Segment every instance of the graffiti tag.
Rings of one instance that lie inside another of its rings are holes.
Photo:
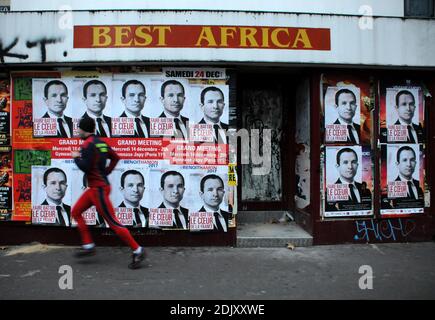
[[[372,219],[363,221],[356,221],[356,233],[354,237],[355,241],[363,240],[367,241],[374,240],[384,241],[385,240],[391,240],[396,241],[399,236],[406,237],[413,232],[416,226],[414,221],[407,219],[403,223],[403,220],[399,218],[400,219],[389,219],[381,220],[377,221]]]
[[[19,43],[19,38],[17,37],[7,46],[3,48],[3,43],[0,39],[0,63],[5,63],[4,58],[9,57],[17,58],[23,60],[30,58],[28,54],[17,53],[9,52]],[[30,49],[39,45],[41,54],[41,62],[46,62],[46,53],[47,51],[46,46],[50,44],[54,44],[63,40],[62,38],[43,38],[38,40],[32,41],[26,41],[26,47]]]
[[[4,61],[4,57],[12,57],[21,59],[25,59],[24,60],[28,58],[28,55],[23,54],[11,53],[10,50],[15,47],[19,40],[18,38],[15,38],[13,42],[8,46],[4,48],[3,49],[3,44],[1,40],[0,41],[0,61],[1,63],[5,63]]]

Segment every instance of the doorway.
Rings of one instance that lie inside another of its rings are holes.
[[[266,74],[255,74],[247,73],[238,76],[237,86],[238,128],[247,130],[250,135],[250,160],[248,164],[241,164],[241,146],[238,142],[238,161],[240,168],[238,190],[239,211],[257,211],[268,210],[273,211],[292,210],[294,201],[294,187],[292,181],[295,181],[294,168],[294,158],[290,152],[293,141],[294,118],[292,104],[294,100],[294,92],[292,83],[286,75]],[[266,156],[270,152],[270,170],[262,170],[267,173],[255,174],[255,168],[262,167],[266,169],[265,163],[253,164],[251,150],[254,145],[252,139],[252,130],[258,130],[259,136],[258,153],[260,157]],[[264,138],[266,130],[270,130],[270,145]],[[269,145],[270,151],[266,151]]]

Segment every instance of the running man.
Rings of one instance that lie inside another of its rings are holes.
[[[95,205],[97,210],[104,218],[108,223],[110,227],[133,251],[132,258],[132,262],[128,265],[130,269],[135,269],[139,267],[141,261],[145,259],[147,253],[133,238],[127,228],[122,225],[116,218],[112,203],[109,198],[111,187],[107,177],[115,167],[119,160],[119,156],[102,140],[94,134],[95,130],[95,121],[91,118],[82,118],[79,123],[79,135],[84,141],[81,151],[73,151],[71,155],[79,169],[83,171],[87,177],[88,187],[73,207],[72,212],[73,218],[77,221],[79,230],[82,240],[82,248],[76,253],[76,257],[82,257],[96,255],[95,245],[92,239],[88,228],[81,214],[93,205]],[[107,159],[110,159],[110,164],[106,166]]]

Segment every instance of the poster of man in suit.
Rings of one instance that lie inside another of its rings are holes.
[[[382,143],[405,143],[416,144],[425,142],[424,119],[424,99],[421,87],[415,86],[397,86],[387,87],[381,86],[380,113],[381,133],[380,138]]]
[[[112,186],[112,191],[110,197],[113,204],[116,216],[120,223],[128,227],[137,228],[149,228],[149,216],[148,203],[150,196],[148,170],[148,165],[142,161],[138,160],[121,160],[108,178]]]
[[[361,133],[360,118],[361,114],[360,101],[360,88],[353,86],[331,86],[326,89],[324,100],[325,116],[325,142],[328,143],[338,142],[344,144],[357,145],[361,144]]]
[[[72,102],[75,116],[73,120],[75,124],[75,136],[77,136],[77,124],[82,117],[94,119],[96,124],[95,135],[102,137],[112,137],[112,119],[110,115],[112,107],[112,76],[108,74],[95,74],[94,76],[82,77],[75,77],[72,81],[73,85]]]
[[[150,138],[150,118],[144,114],[149,113],[152,108],[149,97],[153,94],[150,84],[150,78],[142,74],[120,74],[114,76],[113,83],[113,106],[112,110],[114,115],[113,118],[113,132],[114,136],[125,137]]]
[[[143,228],[148,227],[149,221],[149,212],[147,208],[141,204],[146,188],[145,185],[145,177],[141,170],[127,169],[121,174],[119,188],[123,198],[115,210],[120,216],[121,212],[130,214],[132,219],[131,226],[137,228]]]
[[[206,216],[200,216],[204,213],[208,213],[210,220],[210,229],[219,232],[227,232],[229,221],[231,217],[231,213],[220,207],[224,205],[225,185],[223,178],[215,174],[207,174],[202,177],[200,181],[200,189],[199,193],[203,203],[196,216],[195,217],[193,211],[190,216],[191,231],[194,227],[201,228],[201,225],[205,225]]]
[[[358,216],[365,216],[372,215],[372,193],[373,187],[370,149],[358,146],[351,147],[326,147],[325,158],[325,217]]]
[[[149,196],[150,224],[150,228],[179,229],[194,231],[212,231],[227,232],[229,227],[233,226],[232,219],[232,211],[229,205],[229,198],[231,195],[228,189],[228,168],[225,166],[209,166],[203,169],[188,166],[161,164],[157,167],[150,169],[149,176],[150,183],[148,192]],[[215,219],[219,219],[218,223],[214,223]]]
[[[192,87],[192,94],[199,95],[199,108],[201,112],[199,116],[200,118],[198,122],[198,112],[196,112],[195,117],[192,117],[192,122],[190,126],[190,137],[192,141],[202,142],[228,144],[228,139],[226,133],[229,128],[228,123],[228,112],[227,87],[222,85],[212,85],[210,86]]]
[[[173,137],[179,139],[188,140],[189,128],[189,124],[190,120],[187,114],[192,107],[188,91],[190,88],[186,79],[163,79],[158,90],[161,109],[161,113],[155,117],[151,119],[151,129],[150,134],[154,137]],[[155,95],[158,92],[154,91]]]
[[[66,79],[54,78],[52,79],[41,78],[37,79],[32,79],[32,91],[33,137],[69,138],[73,137],[73,121],[71,116],[74,112],[69,103],[71,92],[71,79]]]
[[[401,215],[419,213],[424,213],[424,155],[422,146],[414,144],[390,144],[386,145],[382,145],[381,152],[381,215]]]
[[[158,208],[165,213],[169,213],[168,209],[172,215],[172,225],[164,226],[166,227],[180,229],[188,229],[189,223],[189,209],[182,206],[181,202],[183,198],[186,188],[186,181],[182,173],[174,170],[170,170],[163,173],[160,178],[160,192],[162,197],[162,201]]]
[[[71,227],[71,204],[72,200],[70,183],[72,178],[71,174],[72,164],[60,160],[52,161],[52,166],[32,166],[32,196],[31,200],[32,206],[32,224],[45,224],[55,226]]]

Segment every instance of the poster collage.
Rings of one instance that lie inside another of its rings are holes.
[[[379,81],[379,87],[377,88],[368,80],[353,78],[346,79],[329,77],[322,80],[323,95],[322,104],[324,112],[324,144],[323,189],[323,214],[324,218],[335,217],[365,217],[374,215],[374,180],[375,182],[373,128],[378,129],[380,145],[380,174],[378,178],[380,185],[380,215],[384,217],[396,217],[424,213],[424,138],[424,99],[422,86],[409,83]],[[374,93],[375,89],[379,90],[379,128],[374,125],[372,116],[376,101]]]
[[[87,187],[87,178],[77,167],[71,157],[71,151],[78,151],[83,141],[78,136],[78,122],[83,117],[95,118],[96,124],[96,134],[118,153],[121,159],[109,178],[111,185],[110,197],[118,220],[124,225],[133,228],[225,232],[236,225],[232,215],[234,202],[233,189],[228,183],[228,141],[226,136],[229,114],[229,92],[225,69],[183,68],[170,68],[152,72],[116,73],[92,72],[56,72],[17,74],[13,82],[14,86],[25,80],[31,95],[22,98],[23,92],[15,94],[13,119],[14,195],[15,220],[25,220],[37,225],[73,227],[77,224],[71,217],[71,208]],[[86,224],[107,229],[108,224],[95,208],[91,207],[84,214]]]
[[[11,150],[12,150],[10,136],[10,82],[8,78],[0,78],[0,220],[5,220],[10,218],[12,213],[12,173]]]

